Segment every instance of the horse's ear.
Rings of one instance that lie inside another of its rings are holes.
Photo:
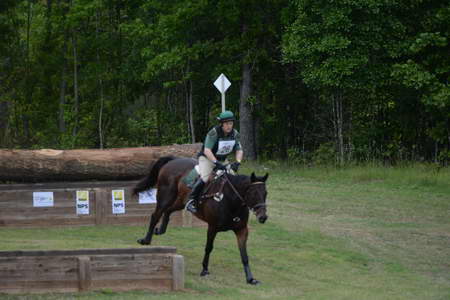
[[[266,174],[262,179],[263,182],[266,182],[267,178],[268,180],[269,173],[266,173]]]
[[[251,177],[251,182],[255,182],[256,181],[256,177],[254,172],[252,172]]]

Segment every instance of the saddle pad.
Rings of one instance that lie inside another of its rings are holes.
[[[181,179],[183,183],[187,185],[191,189],[193,185],[199,176],[198,165],[197,165]]]

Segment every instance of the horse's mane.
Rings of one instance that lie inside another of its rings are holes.
[[[233,185],[235,184],[239,184],[243,183],[250,182],[250,176],[246,175],[233,175],[228,173],[226,174],[228,178]]]

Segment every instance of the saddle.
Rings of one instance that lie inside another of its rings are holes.
[[[226,181],[223,175],[226,173],[223,171],[213,171],[211,174],[209,179],[202,192],[200,196],[199,203],[201,205],[202,201],[212,197],[213,199],[219,202],[223,199],[223,195],[222,191]],[[200,176],[198,166],[197,164],[193,169],[184,176],[181,180],[185,185],[191,189],[196,181]]]
[[[199,171],[199,167],[198,165],[194,165],[196,166],[181,179],[181,180],[185,185],[191,189],[192,189],[194,184],[200,175]]]

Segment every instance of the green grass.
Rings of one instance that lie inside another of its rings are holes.
[[[269,219],[265,225],[258,224],[252,216],[248,247],[252,271],[262,285],[254,287],[246,284],[234,235],[230,232],[218,234],[210,262],[211,275],[205,279],[199,277],[207,230],[200,228],[169,228],[166,235],[154,237],[154,245],[174,245],[185,258],[186,268],[186,287],[184,291],[173,293],[159,293],[137,292],[117,293],[109,291],[73,294],[0,296],[5,299],[184,299],[307,299],[450,299],[450,170],[421,165],[388,168],[377,166],[355,166],[341,169],[325,168],[297,168],[280,164],[247,166],[242,172],[247,174],[254,169],[258,175],[269,172],[268,189]],[[0,229],[0,250],[31,249],[64,249],[83,248],[136,247],[135,240],[145,234],[147,223],[140,226],[107,226],[68,228],[22,229]]]

